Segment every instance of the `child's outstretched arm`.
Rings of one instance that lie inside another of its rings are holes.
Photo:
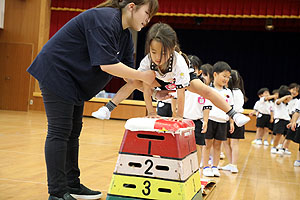
[[[250,119],[250,118],[240,113],[236,113],[233,109],[224,99],[222,99],[224,98],[211,88],[203,83],[200,79],[194,79],[190,82],[190,86],[188,88],[189,91],[196,93],[203,97],[208,99],[216,106],[222,110],[232,118],[239,127],[243,126],[244,125],[251,120]]]

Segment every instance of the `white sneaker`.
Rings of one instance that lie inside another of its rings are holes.
[[[244,115],[245,114],[237,113],[233,116],[234,123],[235,122],[238,127],[242,127],[244,125],[251,120],[250,119],[249,117]]]
[[[256,142],[257,145],[262,145],[262,140],[261,139],[257,139]]]
[[[257,139],[255,139],[250,143],[252,144],[256,144]]]
[[[230,164],[225,165],[227,166],[221,167],[221,170],[230,171],[231,171],[232,165]]]
[[[280,149],[281,147],[282,149],[282,144],[278,144],[276,148]]]
[[[106,119],[110,119],[111,112],[109,110],[106,106],[102,106],[101,108],[96,111],[92,113],[92,116],[98,119],[103,119],[101,120]]]
[[[267,140],[264,140],[264,146],[269,146],[269,144]]]
[[[209,167],[204,167],[202,173],[204,176],[209,177],[214,177],[214,174],[211,168]]]
[[[278,155],[283,156],[284,154],[284,150],[282,148],[278,150],[277,153]]]
[[[287,155],[291,155],[291,152],[287,149],[285,149],[284,154]]]
[[[225,159],[225,155],[222,151],[220,154],[220,159]]]
[[[294,167],[300,167],[300,160],[296,160],[294,163]]]
[[[211,169],[214,175],[214,176],[219,177],[220,177],[220,173],[217,167],[212,167]]]
[[[276,154],[277,153],[277,149],[274,147],[271,148],[271,153],[274,154]]]
[[[232,165],[231,167],[231,171],[230,169],[231,173],[238,173],[239,170],[238,169],[236,165]]]

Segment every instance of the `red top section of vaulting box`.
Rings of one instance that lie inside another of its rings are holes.
[[[195,141],[194,130],[195,126],[192,120],[185,119],[181,122],[171,121],[166,119],[158,118],[132,118],[127,121],[125,125],[125,132],[122,143],[120,149],[120,153],[126,153],[130,154],[158,156],[167,158],[182,159],[191,153],[196,151],[196,145]]]

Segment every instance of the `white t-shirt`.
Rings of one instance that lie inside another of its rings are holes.
[[[298,99],[297,98],[293,98],[288,104],[287,106],[289,115],[292,115],[295,111],[297,105]]]
[[[243,108],[244,102],[244,96],[241,90],[237,88],[234,88],[232,91],[233,96],[234,108],[235,111],[241,113],[245,110]]]
[[[288,112],[287,105],[288,104],[282,103],[281,102],[278,106],[276,102],[279,100],[276,100],[274,106],[274,117],[275,121],[277,119],[281,119],[289,121],[291,119]]]
[[[193,120],[203,119],[203,110],[206,109],[210,109],[212,108],[212,104],[209,100],[204,98],[197,94],[186,90],[185,95],[184,116],[184,118],[185,118]]]
[[[209,115],[209,119],[214,121],[222,123],[226,123],[229,119],[229,117],[225,112],[218,108],[214,105],[213,105]],[[225,100],[229,105],[233,106],[233,98],[231,90],[227,88],[222,88],[224,89],[219,90],[214,87],[211,87],[220,94]]]
[[[259,113],[264,114],[270,115],[272,110],[272,104],[270,101],[266,101],[265,98],[265,97],[261,97],[258,102],[258,106],[257,104],[256,107],[253,108],[259,112]]]
[[[297,100],[294,112],[298,112],[300,115],[300,99],[298,99],[298,102]],[[300,124],[300,118],[299,116],[296,122],[298,125],[299,128]]]
[[[163,75],[162,75],[157,71],[155,71],[156,77],[157,78],[165,82],[169,82],[172,86],[173,83],[173,89],[178,88],[183,88],[189,86],[190,79],[189,70],[188,66],[183,56],[178,53],[175,51],[173,54],[173,58],[169,58],[173,60],[172,62],[172,66],[167,66],[170,71]],[[142,71],[146,71],[151,70],[151,59],[149,54],[145,56],[141,62],[139,67],[138,70]]]

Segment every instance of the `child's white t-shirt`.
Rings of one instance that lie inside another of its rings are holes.
[[[290,121],[291,118],[290,118],[287,107],[287,104],[283,103],[280,103],[278,106],[276,102],[279,100],[276,100],[274,106],[274,117],[275,121],[277,119],[281,119],[285,120]]]
[[[234,88],[232,91],[233,97],[234,107],[233,107],[236,112],[242,113],[244,111],[243,107],[244,103],[244,96],[241,90],[237,88]]]
[[[163,75],[162,75],[157,71],[155,71],[156,77],[157,78],[165,82],[169,82],[171,84],[175,84],[173,89],[179,88],[183,88],[189,86],[190,79],[189,70],[188,66],[183,56],[179,54],[176,50],[173,54],[173,61],[169,63],[173,63],[172,66],[167,66],[170,71]],[[149,54],[145,56],[141,62],[139,67],[138,70],[142,71],[146,71],[151,70],[151,59]]]
[[[296,108],[298,100],[297,98],[293,98],[288,104],[287,106],[289,115],[292,115],[294,112]]]
[[[272,103],[269,101],[265,100],[265,97],[261,97],[259,100],[259,104],[257,108],[257,111],[262,114],[270,115],[271,113],[272,107]]]
[[[222,123],[226,123],[229,119],[229,116],[223,111],[214,105],[213,105],[209,115],[209,119],[214,121]],[[223,89],[219,90],[214,87],[211,87],[220,94],[229,105],[233,106],[233,98],[232,93],[230,89],[224,87]]]
[[[206,109],[210,109],[212,108],[212,104],[209,100],[204,98],[197,94],[189,91],[187,91],[186,90],[185,95],[184,116],[183,114],[184,118],[194,120],[203,119],[203,110]]]

